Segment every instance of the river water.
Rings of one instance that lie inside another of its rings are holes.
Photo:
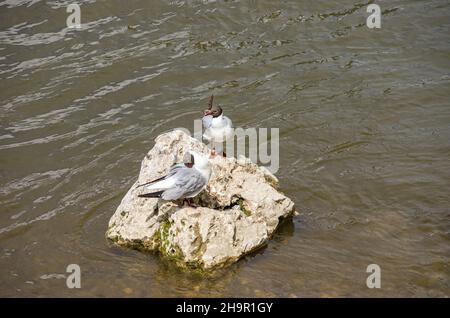
[[[381,29],[369,29],[366,24],[368,2],[351,0],[309,1],[179,1],[77,1],[81,6],[81,30],[66,28],[66,6],[74,1],[6,0],[0,1],[0,296],[116,296],[175,297],[216,296],[297,297],[396,296],[419,297],[450,296],[450,161],[450,5],[447,0],[413,1],[377,1],[382,11]],[[283,192],[294,200],[300,215],[282,225],[266,248],[211,276],[183,272],[156,256],[113,246],[105,237],[108,220],[138,174],[141,161],[158,134],[176,127],[192,129],[212,92],[237,127],[280,128],[280,167],[277,173]],[[66,267],[73,263],[81,266],[81,289],[66,288]],[[378,264],[381,269],[381,289],[369,289],[366,285],[368,264]]]

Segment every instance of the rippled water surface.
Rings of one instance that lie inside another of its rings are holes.
[[[415,1],[377,1],[382,10],[382,28],[374,31],[366,27],[368,2],[344,1],[118,1],[76,1],[81,4],[82,30],[66,29],[66,6],[73,1],[3,0],[0,5],[0,296],[9,296],[323,296],[450,296],[450,199],[450,4],[447,0]],[[211,277],[181,272],[155,255],[114,247],[104,238],[108,220],[139,172],[140,162],[158,134],[178,126],[193,129],[193,120],[198,118],[212,92],[238,127],[280,127],[280,168],[278,172],[282,191],[294,200],[300,215],[282,226],[267,247]],[[73,262],[82,266],[82,289],[66,289],[65,268]],[[366,266],[374,262],[382,266],[382,289],[374,290],[366,288]]]

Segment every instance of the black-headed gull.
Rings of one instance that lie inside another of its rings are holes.
[[[221,153],[225,156],[223,149],[223,143],[228,140],[233,136],[233,132],[232,121],[228,117],[223,115],[223,111],[221,107],[213,104],[214,99],[214,95],[212,95],[209,102],[208,107],[209,108],[204,111],[204,115],[202,119],[202,122],[204,130],[203,137],[206,141],[211,143],[214,152]]]
[[[177,164],[171,167],[168,174],[160,178],[138,186],[139,187],[145,187],[146,190],[156,190],[158,191],[138,195],[138,197],[149,198],[161,198],[168,201],[182,199],[187,199],[188,204],[192,206],[191,198],[195,197],[198,194],[205,188],[209,181],[211,174],[211,166],[208,158],[194,151],[188,151],[184,158],[183,163]]]

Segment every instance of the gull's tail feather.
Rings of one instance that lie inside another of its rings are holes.
[[[159,191],[150,193],[142,194],[138,195],[138,197],[149,198],[160,198],[162,194],[165,191],[163,190],[164,191]]]
[[[168,176],[164,176],[160,178],[159,178],[143,184],[137,185],[136,188],[142,187],[144,186],[148,186],[155,183],[159,181],[161,181],[167,177]]]
[[[213,105],[214,95],[211,95],[208,105],[208,110],[211,110]]]

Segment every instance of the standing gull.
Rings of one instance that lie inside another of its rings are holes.
[[[231,138],[233,135],[232,121],[228,117],[223,115],[223,111],[221,107],[213,104],[214,96],[212,94],[208,105],[208,109],[204,111],[204,115],[202,119],[202,122],[204,130],[203,137],[206,141],[211,143],[213,152],[221,153],[225,156],[226,155],[223,150],[223,143]]]
[[[185,199],[191,207],[192,203],[191,199],[201,192],[206,186],[209,181],[211,174],[211,169],[209,160],[204,156],[194,151],[189,151],[186,154],[182,163],[172,166],[168,174],[160,178],[138,186],[139,187],[144,187],[148,190],[156,190],[158,191],[138,195],[138,197],[151,198],[161,198],[166,201],[181,199]]]

